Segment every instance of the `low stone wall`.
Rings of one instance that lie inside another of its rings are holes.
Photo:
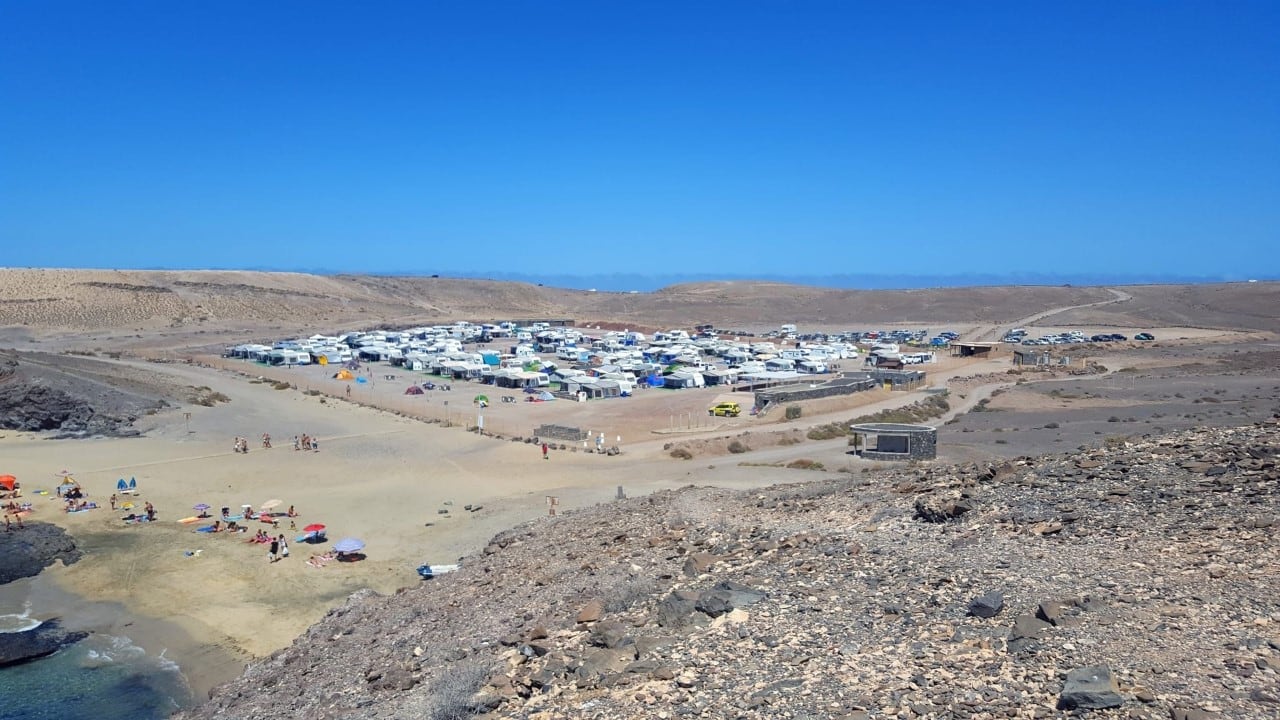
[[[579,428],[552,424],[545,424],[540,426],[533,431],[534,436],[540,438],[551,439],[574,442],[580,442],[588,439],[588,434],[583,430]]]
[[[812,388],[806,385],[786,386],[755,393],[755,407],[762,407],[822,398],[847,395],[874,389],[880,385],[875,380],[869,379],[836,381],[839,384],[825,384]]]

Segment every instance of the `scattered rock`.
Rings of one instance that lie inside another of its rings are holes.
[[[974,599],[969,603],[968,612],[971,615],[982,618],[991,618],[998,614],[1004,607],[1004,597],[1002,593],[998,591],[990,591],[985,594]]]
[[[1119,687],[1109,667],[1104,666],[1089,666],[1069,671],[1057,707],[1064,710],[1083,709],[1102,709],[1122,706],[1124,700],[1119,691]]]
[[[600,620],[604,612],[604,608],[601,601],[593,599],[580,609],[576,616],[576,622],[582,624],[595,622]]]

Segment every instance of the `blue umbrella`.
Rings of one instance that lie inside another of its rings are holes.
[[[364,548],[365,544],[363,541],[355,538],[343,538],[333,545],[334,550],[341,552],[356,552]]]

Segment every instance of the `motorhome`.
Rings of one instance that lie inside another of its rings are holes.
[[[828,372],[828,365],[824,362],[812,359],[805,359],[796,363],[795,368],[797,372],[808,374],[824,374]]]

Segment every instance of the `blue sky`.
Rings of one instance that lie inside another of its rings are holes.
[[[791,2],[551,3],[127,2],[11,0],[0,5],[0,266],[255,268],[526,275],[679,274],[723,276],[1091,274],[1236,278],[1280,275],[1280,2]]]

